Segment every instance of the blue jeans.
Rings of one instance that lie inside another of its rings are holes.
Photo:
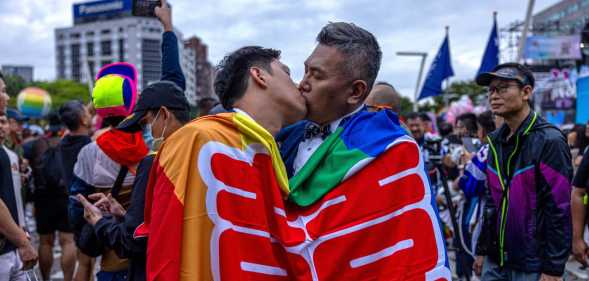
[[[124,271],[114,272],[109,272],[101,271],[97,273],[97,281],[126,281],[127,279],[128,272],[129,271],[125,270]]]
[[[506,267],[501,268],[487,257],[485,257],[481,279],[483,281],[538,281],[540,278],[540,272],[535,272],[531,273],[518,271],[510,269]]]

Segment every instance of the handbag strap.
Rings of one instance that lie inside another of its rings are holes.
[[[115,198],[118,197],[119,193],[121,189],[125,178],[128,172],[128,167],[126,166],[121,166],[120,170],[114,183],[111,191],[111,195]]]

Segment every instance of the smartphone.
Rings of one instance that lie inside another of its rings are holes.
[[[474,138],[466,137],[462,139],[462,142],[466,150],[470,153],[477,152],[479,148]]]
[[[81,203],[77,196],[73,195],[70,195],[69,198],[79,203]]]
[[[161,6],[161,0],[134,0],[133,3],[133,14],[134,16],[145,17],[156,17],[155,12],[155,7]]]

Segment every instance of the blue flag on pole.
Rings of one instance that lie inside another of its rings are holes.
[[[480,67],[477,73],[477,76],[482,73],[492,71],[493,68],[499,64],[499,44],[496,19],[494,19],[493,26],[487,44],[482,60]]]
[[[436,96],[442,93],[442,82],[449,77],[453,76],[454,72],[451,63],[448,33],[446,36],[438,52],[431,65],[425,81],[418,99],[421,99],[432,96]]]

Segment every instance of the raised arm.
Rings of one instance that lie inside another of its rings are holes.
[[[171,9],[165,0],[162,0],[161,6],[155,8],[155,13],[162,24],[164,29],[164,32],[162,36],[162,67],[161,80],[165,80],[173,82],[184,91],[185,89],[185,78],[180,63],[178,43],[178,39],[173,31],[172,18]]]

